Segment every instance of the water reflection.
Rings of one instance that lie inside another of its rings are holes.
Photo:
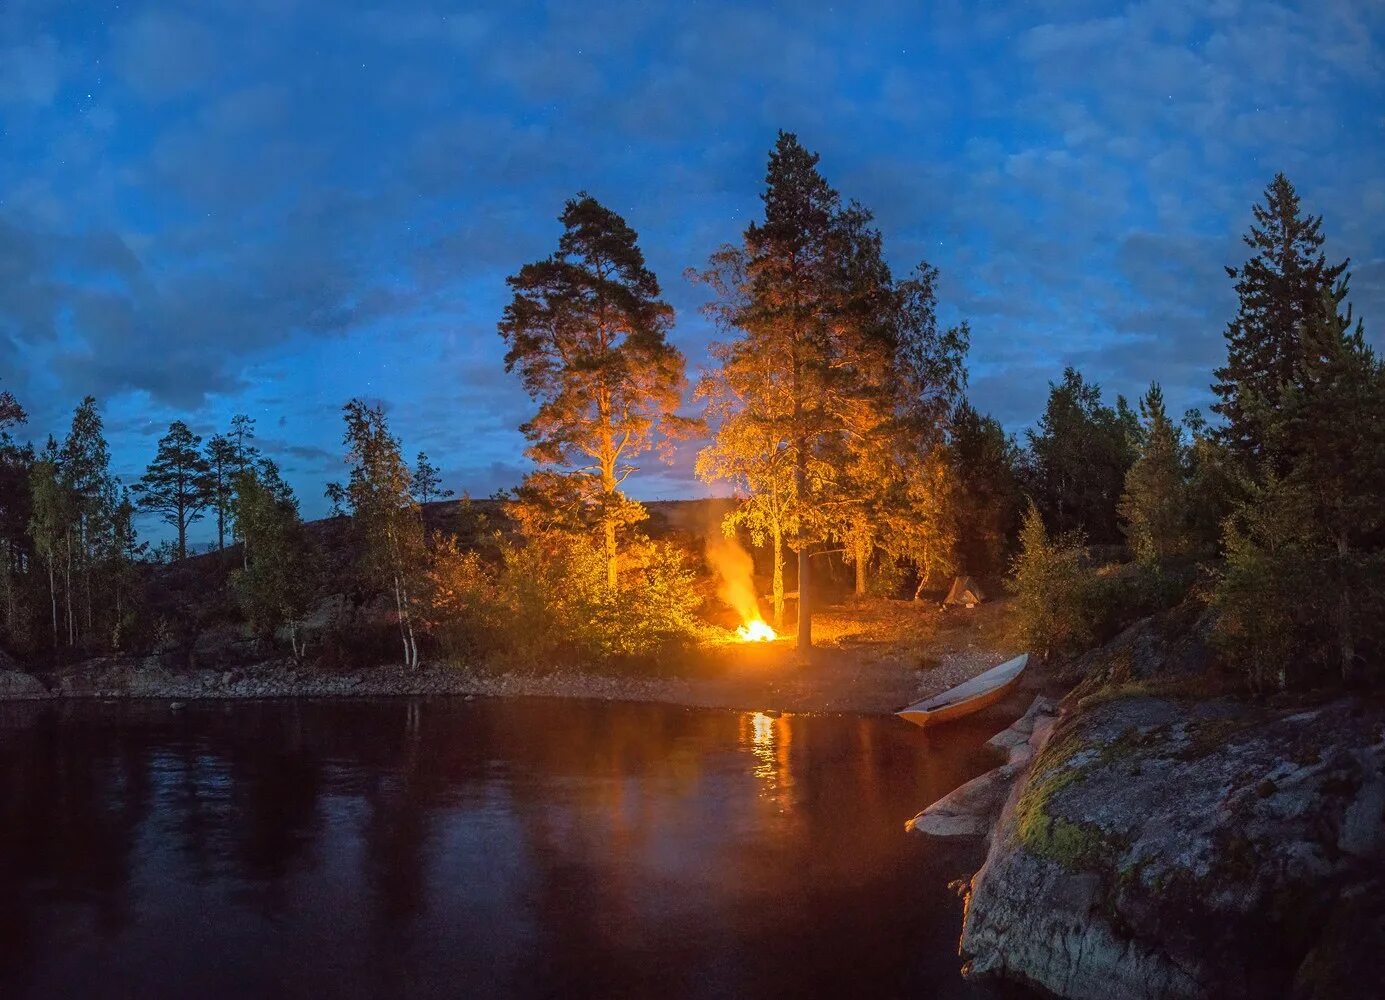
[[[980,732],[959,731],[924,754],[916,732],[889,719],[744,713],[549,701],[401,701],[206,705],[173,712],[159,704],[0,705],[0,996],[389,996],[410,995],[607,996],[971,995],[956,977],[955,939],[960,905],[944,886],[975,859],[938,859],[900,831],[916,807],[981,770]]]

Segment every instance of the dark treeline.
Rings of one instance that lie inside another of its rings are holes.
[[[90,397],[76,409],[68,436],[38,446],[18,440],[27,417],[19,399],[0,394],[0,624],[5,648],[27,657],[159,652],[212,624],[232,624],[254,638],[258,655],[328,658],[332,649],[419,663],[423,657],[609,660],[653,655],[693,641],[704,628],[711,593],[701,552],[675,539],[650,537],[647,508],[627,495],[627,480],[683,437],[704,437],[697,474],[732,488],[739,499],[721,527],[763,549],[772,620],[781,625],[796,584],[799,645],[810,644],[815,566],[848,568],[847,592],[916,598],[959,572],[1011,584],[1024,637],[1038,652],[1071,656],[1134,616],[1192,600],[1212,609],[1218,646],[1259,687],[1358,679],[1380,654],[1381,487],[1385,485],[1385,377],[1347,303],[1348,262],[1328,263],[1319,219],[1305,214],[1289,181],[1275,177],[1246,237],[1250,259],[1230,271],[1241,305],[1226,327],[1227,362],[1214,373],[1215,416],[1170,417],[1157,382],[1132,407],[1069,367],[1051,386],[1046,408],[1020,443],[967,397],[968,326],[938,327],[935,268],[923,261],[902,277],[892,273],[870,211],[833,190],[796,136],[782,133],[768,159],[762,216],[688,275],[710,291],[714,364],[688,392],[684,358],[668,338],[675,317],[626,220],[584,193],[564,206],[556,250],[508,278],[513,297],[499,321],[507,371],[517,374],[536,407],[523,429],[536,470],[496,505],[461,501],[442,524],[423,507],[453,494],[424,453],[410,466],[381,406],[354,399],[343,410],[348,480],[326,486],[334,519],[310,529],[273,461],[259,453],[248,416],[204,441],[179,421],[171,425],[142,479],[126,488],[112,477],[99,411]],[[179,566],[210,559],[202,602],[164,599]],[[174,539],[153,551],[133,531],[136,511],[160,517]],[[188,529],[206,519],[215,524],[216,554],[188,560]]]

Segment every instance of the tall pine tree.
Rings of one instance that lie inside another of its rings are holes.
[[[626,498],[621,485],[636,470],[635,459],[661,446],[683,426],[676,413],[684,386],[684,357],[666,338],[673,321],[673,308],[662,300],[658,279],[646,266],[636,233],[620,216],[585,193],[568,202],[560,218],[565,229],[553,256],[525,265],[506,281],[515,292],[498,327],[509,348],[505,359],[506,371],[519,370],[525,390],[539,405],[536,415],[521,427],[530,442],[529,457],[554,471],[532,477],[523,494],[542,506],[575,509],[598,530],[604,549],[608,587],[617,586],[619,540],[622,530],[645,517],[642,506]]]
[[[1254,222],[1243,240],[1253,253],[1241,268],[1227,268],[1239,298],[1238,313],[1226,328],[1227,364],[1216,370],[1213,390],[1219,400],[1212,408],[1226,420],[1218,436],[1246,466],[1253,467],[1265,459],[1276,473],[1283,473],[1286,458],[1267,441],[1267,422],[1284,386],[1303,386],[1305,374],[1302,338],[1305,327],[1319,311],[1323,294],[1330,293],[1345,272],[1349,262],[1329,264],[1322,250],[1321,216],[1302,215],[1298,194],[1285,175],[1278,173],[1264,191],[1264,204],[1253,206]]]
[[[206,510],[214,502],[214,489],[207,460],[202,453],[200,436],[194,434],[183,421],[176,421],[170,424],[168,433],[160,439],[156,456],[139,482],[131,488],[141,509],[158,514],[163,521],[175,529],[177,534],[176,553],[179,560],[187,557],[187,529],[202,518]]]

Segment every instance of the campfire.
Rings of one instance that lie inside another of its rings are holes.
[[[753,581],[753,559],[733,538],[721,538],[714,535],[707,540],[707,560],[719,577],[718,593],[722,600],[737,613],[743,624],[736,628],[733,634],[737,642],[771,642],[779,638],[776,632],[761,616]]]
[[[766,642],[773,641],[778,638],[776,631],[767,623],[761,619],[756,618],[738,627],[735,631],[737,639],[743,642]]]

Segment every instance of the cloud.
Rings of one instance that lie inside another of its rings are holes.
[[[69,66],[69,59],[62,53],[56,40],[48,36],[40,36],[26,43],[7,46],[0,45],[0,107],[7,104],[40,107],[50,105],[57,95]]]
[[[199,21],[173,11],[146,9],[118,29],[116,49],[116,64],[123,80],[140,98],[157,102],[180,96],[198,88],[213,78],[223,53],[211,28]]]
[[[1167,382],[1174,410],[1202,398],[1234,300],[1221,268],[1244,257],[1237,240],[1268,177],[1286,168],[1312,211],[1325,213],[1330,255],[1355,258],[1354,299],[1370,325],[1385,307],[1381,107],[1385,102],[1384,13],[1370,5],[1175,1],[1116,5],[908,3],[745,5],[725,0],[670,6],[633,2],[331,4],[301,0],[122,10],[101,33],[59,6],[7,7],[0,15],[0,110],[14,122],[0,166],[0,359],[7,385],[62,412],[88,390],[109,398],[113,420],[133,429],[187,415],[211,428],[243,408],[269,427],[286,418],[276,446],[304,496],[315,496],[339,445],[338,406],[354,393],[385,397],[408,449],[423,447],[451,473],[485,482],[523,472],[518,424],[532,406],[503,368],[495,322],[508,296],[503,276],[554,249],[562,200],[587,188],[634,224],[680,320],[673,336],[697,368],[713,331],[696,310],[706,294],[679,277],[758,215],[765,154],[778,128],[796,129],[840,190],[873,208],[898,272],[924,258],[940,267],[944,321],[972,321],[972,397],[1016,428],[1034,419],[1063,364],[1081,364],[1109,391],[1136,395],[1151,377]],[[683,451],[675,468],[641,470],[650,490],[695,489]]]

